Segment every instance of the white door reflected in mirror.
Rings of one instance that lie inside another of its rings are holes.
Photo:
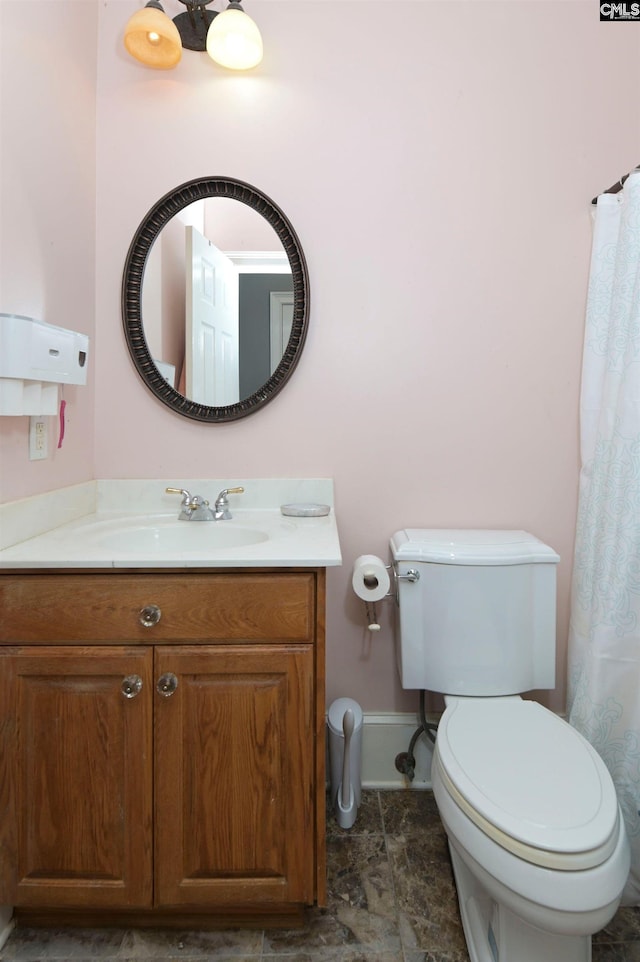
[[[185,230],[186,248],[186,327],[185,380],[186,396],[198,403],[219,407],[237,403],[239,399],[238,341],[239,337],[238,310],[238,272],[232,261],[209,240],[191,225]]]

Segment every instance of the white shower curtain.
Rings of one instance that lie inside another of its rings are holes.
[[[632,849],[632,867],[622,902],[640,905],[640,173],[630,174],[621,193],[600,195],[596,208],[584,345],[581,404],[581,469],[569,643],[569,720],[599,751],[614,779]]]

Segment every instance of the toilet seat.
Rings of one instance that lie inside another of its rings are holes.
[[[466,815],[499,845],[528,862],[557,870],[573,871],[597,866],[610,857],[616,846],[619,827],[619,810],[613,782],[600,756],[574,728],[536,702],[524,701],[519,697],[467,698],[447,696],[447,708],[439,724],[434,758],[443,786]]]

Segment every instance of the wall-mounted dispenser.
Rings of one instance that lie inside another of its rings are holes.
[[[50,415],[58,413],[58,384],[86,385],[87,377],[89,339],[87,335],[52,325],[24,316],[0,313],[0,415]]]

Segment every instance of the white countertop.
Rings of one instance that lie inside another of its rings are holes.
[[[59,524],[0,550],[0,569],[96,568],[319,567],[339,565],[342,560],[333,503],[332,482],[321,482],[246,481],[245,495],[230,496],[232,520],[212,522],[177,521],[180,499],[164,493],[166,482],[108,482],[96,491],[95,510]],[[299,501],[321,501],[331,506],[328,516],[311,518],[283,517],[279,505]],[[218,481],[167,483],[186,488],[213,501],[220,488],[241,482]],[[22,503],[9,518],[16,528],[16,518],[33,516]],[[67,517],[68,513],[50,512],[50,500],[46,505],[52,522]],[[127,510],[114,510],[116,503],[122,504],[125,493]],[[79,499],[86,509],[88,499]],[[152,510],[142,511],[142,503]],[[250,542],[235,545],[236,540]]]

